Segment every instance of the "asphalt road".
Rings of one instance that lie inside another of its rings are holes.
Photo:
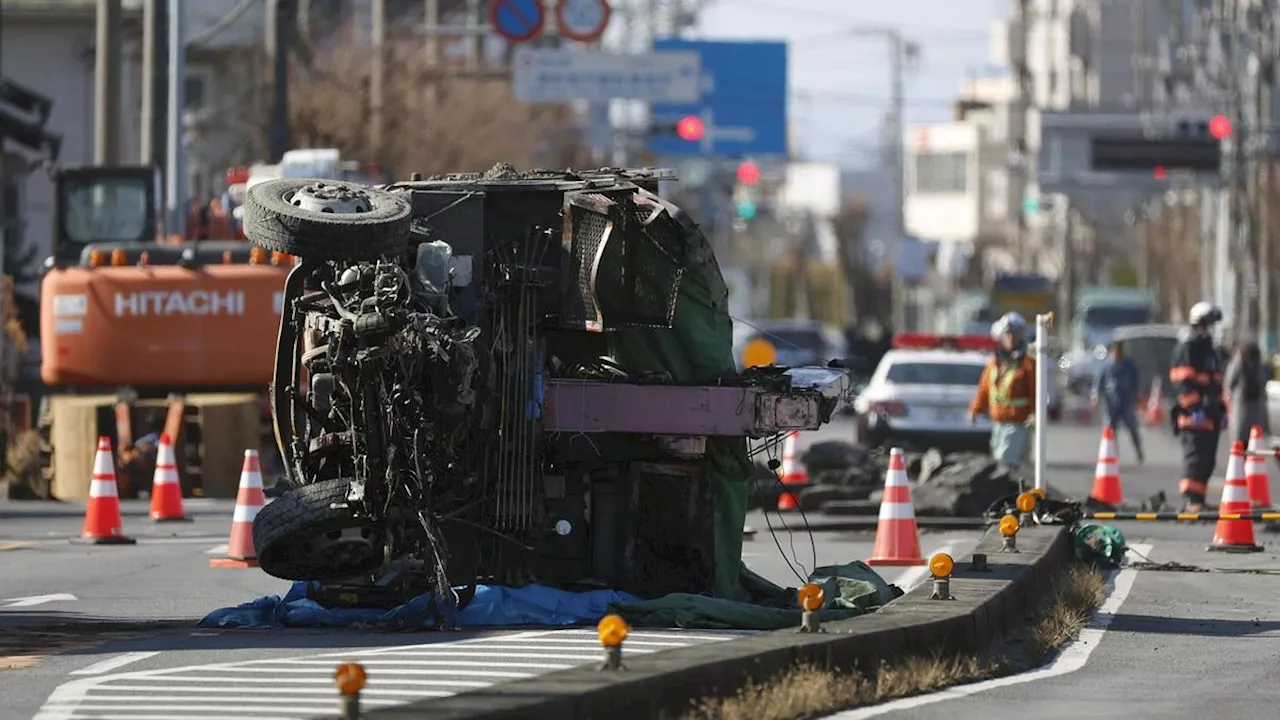
[[[137,546],[93,547],[66,542],[79,532],[83,510],[77,505],[0,504],[0,668],[6,717],[37,717],[41,719],[283,718],[330,712],[336,702],[330,679],[335,664],[351,658],[366,663],[372,674],[368,695],[369,706],[407,702],[598,660],[598,647],[590,629],[503,630],[389,635],[349,631],[207,631],[193,624],[211,610],[286,591],[289,585],[257,570],[214,570],[207,561],[225,545],[231,514],[229,502],[191,499],[186,506],[196,521],[178,526],[155,526],[146,520],[143,503],[126,503],[125,532],[139,539]],[[1150,642],[1157,631],[1131,626],[1145,659],[1156,647],[1164,667],[1196,667],[1210,656],[1209,674],[1186,693],[1228,693],[1232,675],[1220,668],[1248,628],[1233,622],[1251,614],[1264,623],[1253,630],[1269,633],[1267,577],[1143,572],[1124,608],[1159,626],[1159,642]],[[841,563],[870,556],[874,533],[807,533],[791,514],[785,531],[778,516],[755,513],[747,521],[758,533],[743,547],[746,564],[773,581],[793,587],[817,565]],[[1097,447],[1097,428],[1054,427],[1050,437],[1050,483],[1072,493],[1088,493]],[[1193,554],[1210,538],[1212,527],[1140,527],[1132,523],[1123,526],[1133,542],[1149,542],[1155,559],[1199,562]],[[1172,495],[1178,478],[1175,447],[1168,438],[1152,438],[1151,461],[1143,468],[1122,465],[1126,495],[1138,499],[1164,488]],[[628,649],[657,652],[683,645],[732,639],[733,632],[644,631],[629,638]],[[34,636],[31,627],[70,620],[173,621],[169,626],[97,628]],[[966,556],[978,538],[976,532],[922,532],[922,550]],[[851,437],[851,424],[842,422],[801,438],[801,443]],[[887,580],[906,587],[924,579],[923,568],[886,570]],[[1203,642],[1209,627],[1221,628],[1223,650],[1206,656]],[[1080,672],[1109,667],[1101,650]],[[1125,625],[1118,620],[1104,642],[1116,645]],[[1273,561],[1270,554],[1242,559],[1253,564]],[[40,647],[44,655],[35,655],[23,645]],[[947,703],[966,706],[980,698]],[[1185,628],[1173,619],[1187,617]]]

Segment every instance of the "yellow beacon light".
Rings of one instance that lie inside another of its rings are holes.
[[[339,666],[335,672],[334,679],[340,692],[344,695],[355,695],[364,689],[367,681],[366,671],[359,663],[347,663]]]
[[[949,554],[943,553],[938,553],[931,557],[929,564],[929,568],[932,574],[936,578],[949,578],[954,570],[954,560]]]
[[[628,634],[631,627],[619,615],[609,615],[602,619],[598,625],[598,634],[601,644],[608,648],[620,647]]]
[[[1023,513],[1029,513],[1033,511],[1037,505],[1038,499],[1034,493],[1030,492],[1026,492],[1019,495],[1016,500],[1016,506],[1019,511]]]
[[[810,583],[803,586],[798,592],[798,601],[801,607],[806,611],[812,612],[821,609],[824,601],[824,593],[820,585]]]
[[[1007,515],[1000,521],[999,530],[1002,536],[1009,537],[1014,535],[1018,532],[1020,525],[1016,517],[1012,515]]]
[[[1034,488],[1030,490],[1027,492],[1035,496],[1040,500],[1044,500],[1047,499],[1047,494],[1045,490],[1041,488]]]
[[[743,364],[745,368],[770,366],[776,363],[777,356],[776,349],[773,344],[762,338],[756,338],[747,344],[743,350]]]

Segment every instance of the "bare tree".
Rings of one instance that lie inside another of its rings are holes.
[[[892,316],[892,309],[883,303],[887,287],[884,278],[878,277],[865,261],[866,253],[863,244],[864,233],[870,218],[870,208],[866,198],[852,197],[844,200],[833,220],[834,229],[839,245],[839,252],[844,278],[848,286],[852,320],[855,325],[874,318],[883,324]]]
[[[371,146],[367,129],[372,120],[369,100],[370,53],[350,32],[337,34],[335,46],[297,76],[291,91],[292,130],[295,144],[301,147],[336,147],[344,156],[389,166],[397,178],[417,171],[429,176],[447,172],[483,171],[500,161],[520,167],[574,167],[586,163],[587,154],[567,106],[525,104],[513,99],[507,80],[463,78],[427,67],[415,42],[392,42],[384,105],[386,134],[380,148]]]

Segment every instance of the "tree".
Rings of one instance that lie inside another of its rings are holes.
[[[839,245],[839,252],[844,276],[848,284],[853,324],[860,324],[871,319],[885,325],[892,316],[892,309],[883,302],[887,286],[876,274],[866,261],[866,249],[863,245],[864,234],[871,215],[870,207],[865,198],[859,197],[845,198],[833,220],[834,229]]]
[[[427,66],[418,40],[389,40],[389,61],[384,93],[385,135],[380,147],[373,147],[368,129],[373,120],[369,90],[372,59],[368,48],[351,31],[336,34],[333,47],[302,72],[296,72],[291,88],[291,123],[295,147],[337,147],[345,157],[387,165],[399,179],[418,171],[427,176],[449,172],[485,171],[499,161],[522,167],[581,167],[588,157],[567,106],[519,103],[512,97],[508,80],[457,77],[447,66],[439,70]]]

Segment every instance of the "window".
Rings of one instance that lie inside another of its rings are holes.
[[[889,367],[885,380],[898,384],[952,385],[976,387],[980,381],[984,366],[979,364],[941,363],[895,363]]]
[[[956,153],[934,153],[917,155],[915,159],[915,191],[920,194],[965,193],[968,186],[968,153],[958,152]]]
[[[145,239],[149,229],[148,192],[146,182],[139,180],[86,180],[70,183],[65,189],[66,219],[66,235],[75,243],[102,242],[136,242]]]
[[[1115,328],[1127,325],[1137,325],[1151,323],[1152,313],[1149,308],[1137,307],[1098,307],[1086,309],[1084,315],[1084,324],[1099,328]]]
[[[209,75],[202,71],[187,73],[184,83],[184,90],[185,110],[198,112],[209,108],[209,100],[211,80]]]

